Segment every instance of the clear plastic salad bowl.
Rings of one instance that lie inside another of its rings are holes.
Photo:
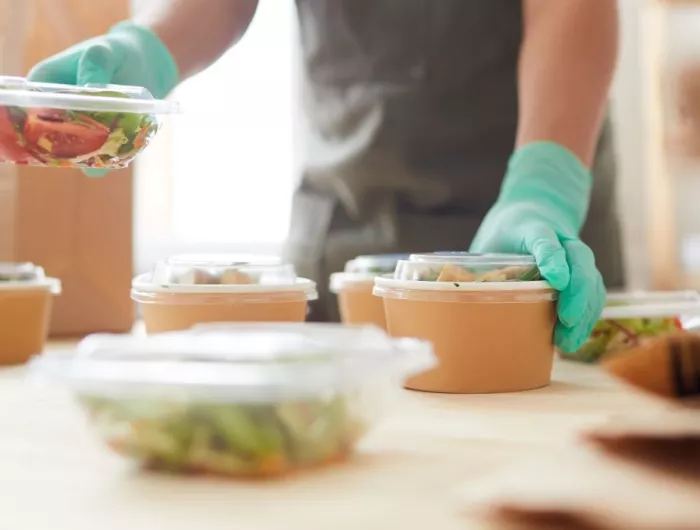
[[[431,344],[414,339],[392,339],[376,327],[357,327],[328,324],[208,324],[183,332],[175,332],[143,337],[104,335],[89,336],[80,344],[74,357],[48,354],[33,359],[30,373],[41,379],[69,385],[109,447],[148,468],[181,473],[209,473],[240,477],[269,477],[344,460],[354,452],[357,443],[383,412],[391,394],[399,390],[405,378],[432,367],[435,361]]]
[[[78,86],[31,82],[19,77],[0,77],[0,162],[50,167],[104,168],[112,169],[125,167],[148,146],[160,128],[160,115],[177,112],[178,108],[174,103],[154,99],[145,88],[114,85],[96,85]]]

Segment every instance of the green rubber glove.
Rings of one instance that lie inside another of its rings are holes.
[[[177,66],[171,54],[159,38],[148,29],[126,21],[114,26],[107,34],[82,42],[39,63],[30,71],[28,78],[33,81],[75,85],[98,84],[115,84],[145,87],[155,98],[162,99],[177,85],[179,78]],[[88,169],[84,171],[90,176],[103,176],[108,170],[100,169]]]
[[[533,255],[544,278],[560,293],[558,305],[558,321],[555,328],[554,341],[558,348],[567,353],[575,351],[586,341],[601,315],[605,302],[605,289],[592,252],[578,237],[586,215],[593,178],[575,155],[561,145],[551,142],[537,142],[518,148],[511,158],[498,200],[484,219],[470,248],[471,252],[500,252],[529,254]]]

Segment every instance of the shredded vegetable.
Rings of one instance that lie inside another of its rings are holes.
[[[141,399],[122,400],[90,397],[80,398],[110,447],[116,452],[136,459],[146,468],[182,473],[204,473],[248,477],[266,477],[285,474],[296,469],[321,465],[346,458],[352,451],[353,446],[366,430],[366,423],[352,406],[352,395],[339,395],[332,397],[272,404],[190,403]]]

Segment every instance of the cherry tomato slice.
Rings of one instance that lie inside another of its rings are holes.
[[[12,122],[7,108],[0,108],[0,160],[21,164],[30,163],[33,159],[32,154],[19,144],[19,135]]]
[[[101,124],[71,121],[64,111],[48,109],[29,109],[24,128],[24,135],[28,145],[32,146],[57,158],[72,158],[88,154],[99,149],[107,140],[109,133],[109,129]]]

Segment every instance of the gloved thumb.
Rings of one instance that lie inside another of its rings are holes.
[[[566,253],[555,232],[550,228],[544,225],[541,225],[534,229],[530,229],[524,239],[525,250],[534,257],[541,274],[550,284],[555,290],[560,291],[564,290],[569,284],[571,275]]]
[[[78,61],[77,76],[77,85],[96,84],[102,85],[111,83],[119,62],[117,55],[113,48],[103,43],[96,43],[87,48]]]

